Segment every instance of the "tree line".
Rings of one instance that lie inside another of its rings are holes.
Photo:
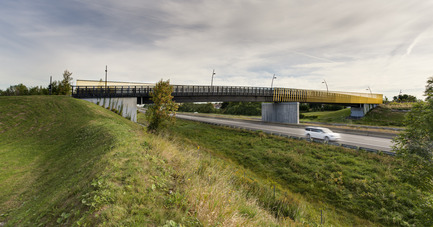
[[[46,87],[40,86],[28,87],[21,83],[17,85],[13,85],[6,89],[4,91],[0,89],[0,96],[12,96],[35,95],[47,95],[51,94],[56,95],[69,95],[71,92],[71,84],[73,79],[72,77],[72,73],[67,70],[65,70],[63,74],[63,79],[60,81],[54,81]]]

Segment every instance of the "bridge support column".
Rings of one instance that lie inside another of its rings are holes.
[[[361,118],[365,116],[365,114],[369,112],[369,111],[377,106],[376,104],[362,104],[355,106],[351,106],[351,113],[350,117],[353,118]]]
[[[299,102],[288,102],[284,103],[262,103],[262,121],[268,122],[289,123],[295,124],[299,124]]]
[[[131,121],[136,122],[137,120],[137,99],[136,97],[128,98],[119,98],[116,97],[112,98],[84,98],[82,99],[96,104],[108,109],[113,110],[113,109],[117,110],[119,114],[126,118],[130,119]]]

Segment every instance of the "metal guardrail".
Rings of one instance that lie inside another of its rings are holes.
[[[172,85],[173,89],[172,96],[177,97],[209,97],[209,101],[219,101],[218,97],[226,96],[239,97],[265,97],[267,101],[282,102],[295,102],[318,103],[362,104],[382,104],[382,94],[355,93],[351,92],[328,92],[326,91],[282,88],[250,87],[228,86],[206,86],[184,85]],[[77,98],[128,97],[133,97],[150,98],[154,86],[106,86],[72,86],[72,96]],[[213,96],[216,100],[211,100]]]

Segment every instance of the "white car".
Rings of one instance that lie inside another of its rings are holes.
[[[337,141],[341,139],[340,134],[332,132],[330,129],[319,127],[306,127],[305,130],[305,135],[307,139],[311,139],[312,138],[324,140],[326,142],[333,141]]]

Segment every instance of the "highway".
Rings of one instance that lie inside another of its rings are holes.
[[[270,132],[279,134],[283,135],[292,136],[304,137],[304,129],[297,127],[292,127],[289,125],[280,125],[273,123],[268,123],[259,121],[231,119],[215,118],[211,117],[195,116],[191,115],[177,114],[176,117],[182,119],[204,122],[222,125],[227,126],[232,126],[244,129],[255,130],[260,130],[266,132]],[[369,136],[357,135],[346,133],[340,133],[342,139],[337,142],[339,143],[384,151],[391,151],[392,144],[391,139]]]

